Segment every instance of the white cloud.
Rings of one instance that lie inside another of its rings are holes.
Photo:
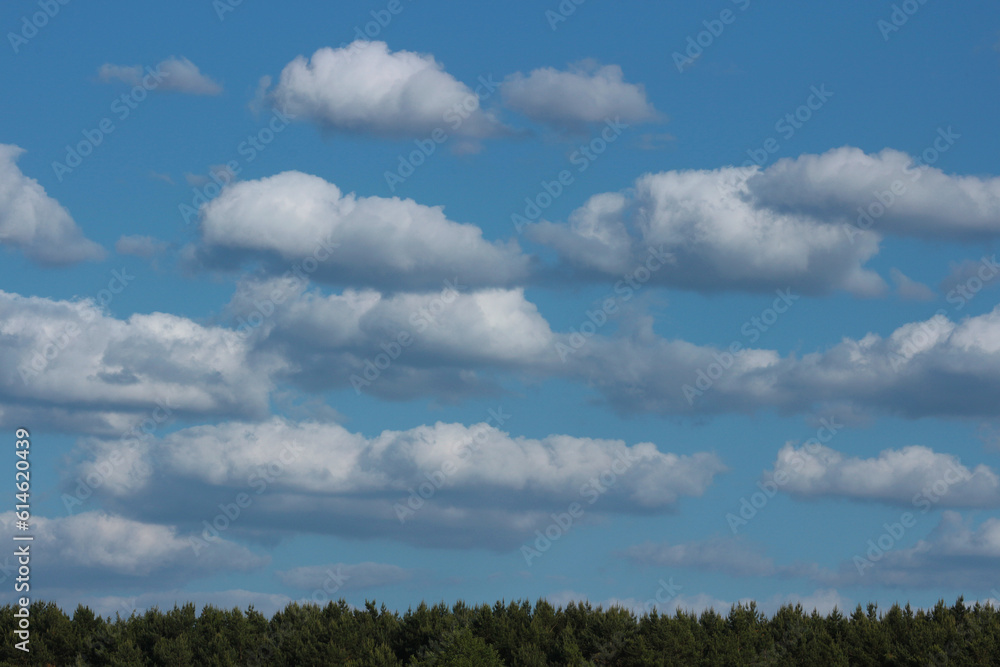
[[[140,515],[164,513],[197,525],[202,514],[214,515],[219,489],[247,489],[254,507],[231,531],[281,531],[290,525],[307,532],[389,538],[427,546],[510,548],[530,539],[533,529],[551,522],[550,512],[565,511],[571,502],[580,503],[589,514],[671,512],[681,497],[701,495],[724,466],[715,454],[678,455],[660,452],[651,442],[627,446],[621,441],[553,435],[542,439],[512,437],[490,425],[433,424],[404,431],[386,431],[371,439],[334,424],[309,422],[295,423],[276,417],[262,423],[229,423],[183,429],[136,449],[119,442],[89,443],[76,453],[81,459],[73,476],[87,473],[95,461],[120,450],[122,459],[131,462],[137,452],[146,465],[130,467],[147,473],[133,475],[126,485],[116,478],[96,489],[102,500],[122,512]],[[429,483],[432,497],[424,499],[413,490]]]
[[[669,341],[655,336],[648,320],[626,335],[606,338],[594,337],[570,357],[567,373],[592,383],[618,411],[626,413],[692,414],[759,410],[773,407],[787,412],[806,412],[852,410],[862,413],[894,414],[912,418],[993,416],[997,412],[994,397],[1000,393],[1000,306],[989,313],[952,323],[942,311],[927,321],[904,324],[886,338],[870,333],[859,339],[846,339],[826,351],[783,357],[774,351],[749,349],[735,355],[680,341]],[[714,365],[710,372],[717,377],[709,386],[696,387],[699,373]]]
[[[995,238],[1000,234],[1000,177],[987,177],[948,175],[936,167],[919,166],[905,153],[887,148],[876,154],[866,154],[858,148],[842,147],[820,154],[781,159],[770,167],[750,177],[748,187],[760,206],[791,214],[809,216],[828,223],[849,223],[856,230],[859,223],[880,234],[972,241]],[[935,140],[942,141],[949,136],[950,130],[942,130]],[[871,222],[861,217],[858,207],[869,214]]]
[[[161,91],[169,91],[195,95],[219,95],[222,91],[222,86],[200,72],[199,68],[187,58],[172,57],[162,61],[152,68],[144,69],[141,65],[127,66],[114,65],[109,63],[101,66],[98,71],[99,78],[105,82],[118,81],[134,86],[143,84],[143,79],[153,72],[163,77],[161,81],[158,76],[150,79],[149,89]]]
[[[567,72],[551,68],[535,69],[526,76],[520,72],[507,76],[501,88],[504,104],[536,121],[567,129],[579,129],[588,124],[601,123],[609,119],[619,119],[627,124],[659,120],[661,116],[648,101],[642,84],[624,83],[622,69],[616,65],[599,66],[594,62],[585,61],[571,66]]]
[[[103,292],[95,300],[59,301],[0,292],[0,412],[5,422],[9,415],[51,417],[50,411],[61,411],[65,418],[77,415],[76,428],[86,425],[88,417],[99,433],[123,427],[121,416],[129,413],[134,424],[159,406],[168,406],[176,415],[260,415],[266,413],[271,387],[270,374],[284,365],[282,361],[252,352],[233,331],[200,325],[190,320],[165,313],[136,314],[123,321],[106,315],[100,305]]]
[[[60,266],[87,260],[101,260],[105,255],[103,248],[85,237],[66,209],[48,195],[38,181],[23,174],[16,164],[17,160],[25,150],[17,146],[0,144],[0,244],[19,249],[29,258],[43,265]]]
[[[78,586],[85,580],[94,585],[127,579],[136,580],[154,577],[161,581],[183,581],[225,571],[250,571],[266,565],[270,559],[256,554],[235,543],[222,539],[206,544],[196,559],[191,544],[191,535],[185,535],[172,526],[141,522],[102,512],[92,511],[67,517],[52,519],[37,515],[31,516],[33,565],[49,586]],[[9,537],[20,533],[15,528],[14,512],[0,513],[0,533]]]
[[[446,72],[433,56],[407,51],[390,52],[385,42],[358,41],[341,48],[320,48],[308,59],[300,56],[285,66],[275,87],[268,95],[273,103],[285,113],[306,118],[326,127],[345,132],[372,134],[379,136],[425,138],[439,127],[452,137],[484,138],[506,131],[492,114],[481,109],[475,92]]]
[[[226,187],[220,195],[201,209],[201,243],[197,252],[203,264],[222,266],[247,258],[270,260],[274,272],[281,274],[292,268],[292,264],[323,259],[309,276],[317,280],[409,290],[441,286],[442,280],[455,278],[467,285],[505,285],[523,281],[528,275],[529,261],[514,242],[494,244],[483,239],[482,230],[474,225],[457,223],[446,218],[442,207],[425,206],[408,199],[357,196],[343,193],[337,186],[322,179],[299,172],[286,172],[264,179],[237,183]],[[328,254],[326,244],[338,244]]]
[[[923,501],[930,507],[1000,507],[1000,479],[988,466],[980,465],[970,470],[953,455],[938,453],[927,447],[915,446],[884,450],[875,458],[848,457],[823,445],[812,451],[787,444],[779,452],[773,469],[766,474],[768,480],[779,474],[788,479],[779,486],[784,491],[801,498],[831,496],[863,500],[874,500],[907,506]]]
[[[482,385],[477,373],[489,370],[530,371],[543,374],[558,361],[551,347],[556,338],[534,304],[526,300],[522,289],[492,289],[469,291],[448,286],[433,292],[386,295],[370,290],[346,290],[340,294],[325,295],[316,290],[306,291],[304,282],[292,278],[242,282],[226,310],[253,348],[287,358],[299,383],[314,389],[347,386],[385,397],[398,398],[426,395],[460,396]],[[260,326],[248,331],[245,327],[274,311]],[[371,368],[377,356],[379,368]],[[387,354],[392,363],[384,363]]]
[[[652,283],[702,291],[730,290],[761,291],[788,287],[805,294],[824,294],[840,289],[868,297],[885,292],[884,280],[864,266],[878,251],[882,236],[893,235],[972,241],[1000,236],[1000,177],[950,176],[935,168],[909,168],[911,157],[889,148],[871,156],[856,148],[844,147],[821,154],[781,160],[765,169],[725,167],[713,170],[670,171],[642,176],[629,192],[597,194],[571,214],[568,223],[541,222],[526,227],[531,238],[558,251],[564,269],[576,277],[607,278],[634,270],[650,245],[676,255],[677,262],[653,274]],[[904,298],[931,298],[930,290],[895,270],[894,277]],[[860,218],[859,209],[876,211],[870,219]]]
[[[563,268],[575,276],[606,279],[632,273],[644,262],[651,247],[673,255],[675,261],[653,272],[649,283],[702,291],[732,290],[765,291],[790,288],[800,294],[824,294],[840,289],[864,296],[878,295],[885,289],[884,280],[863,266],[878,250],[878,236],[861,232],[853,241],[840,227],[819,223],[809,218],[760,206],[741,169],[727,167],[710,171],[674,171],[642,176],[628,193],[599,193],[571,214],[568,224],[544,221],[526,228],[531,239],[555,249],[561,257]]]

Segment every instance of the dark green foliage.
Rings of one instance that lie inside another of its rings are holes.
[[[225,610],[206,605],[199,615],[191,603],[165,611],[154,609],[125,618],[104,619],[81,605],[70,618],[53,603],[32,603],[30,654],[13,648],[14,606],[0,607],[0,629],[8,639],[0,647],[0,665],[163,667],[251,665],[301,667],[336,665],[355,667],[496,667],[617,665],[623,667],[745,665],[839,667],[860,665],[922,667],[1000,664],[1000,611],[991,607],[967,606],[961,597],[951,608],[941,601],[933,609],[913,611],[909,605],[881,611],[875,605],[859,606],[847,617],[837,609],[825,617],[797,606],[784,606],[769,619],[752,604],[733,606],[725,616],[710,610],[699,615],[677,611],[673,616],[654,612],[639,617],[623,608],[600,609],[584,603],[557,609],[544,600],[501,602],[471,607],[464,603],[421,605],[401,615],[369,601],[363,608],[352,608],[344,600],[324,606],[291,604],[268,619],[254,608]]]

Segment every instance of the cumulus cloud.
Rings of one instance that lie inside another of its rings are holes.
[[[779,452],[773,469],[766,474],[766,479],[787,479],[779,486],[782,490],[800,498],[827,497],[841,497],[859,500],[873,500],[906,506],[922,503],[928,507],[1000,507],[1000,478],[988,466],[980,465],[972,469],[963,466],[955,456],[936,452],[924,446],[909,446],[897,450],[889,449],[872,458],[848,457],[828,447],[820,446],[807,450],[787,443]]]
[[[99,78],[105,82],[119,81],[133,86],[142,85],[144,78],[149,78],[148,87],[154,90],[165,92],[169,91],[195,95],[219,95],[223,87],[202,73],[196,65],[186,58],[171,57],[150,68],[144,69],[141,65],[123,66],[108,63],[101,66],[98,71]]]
[[[264,179],[233,184],[201,209],[201,241],[195,253],[202,265],[222,267],[250,259],[263,260],[272,271],[280,275],[300,263],[314,280],[408,290],[440,286],[448,278],[473,286],[508,285],[526,280],[530,263],[514,241],[506,243],[485,241],[480,228],[447,220],[441,207],[424,206],[408,199],[357,196],[343,193],[337,186],[318,177],[296,172],[286,172]]]
[[[451,281],[436,291],[387,295],[371,290],[346,290],[342,293],[326,295],[315,289],[307,291],[305,281],[294,278],[243,281],[225,311],[252,348],[288,359],[292,376],[302,385],[314,390],[346,386],[385,398],[407,398],[430,395],[456,398],[489,391],[490,382],[479,373],[495,370],[532,373],[545,376],[558,361],[552,347],[555,336],[535,305],[527,300],[522,289],[487,289],[472,291]],[[261,312],[274,312],[262,322]]]
[[[571,66],[568,71],[560,71],[553,68],[536,69],[525,75],[520,72],[507,76],[500,89],[506,106],[525,115],[533,120],[563,129],[578,130],[589,124],[602,123],[609,119],[618,119],[626,123],[638,123],[659,120],[661,116],[648,101],[642,85],[625,83],[621,68],[616,65],[599,66],[594,62],[585,61]]]
[[[17,146],[0,144],[0,244],[18,249],[29,259],[46,266],[64,266],[82,261],[103,259],[105,252],[101,246],[85,238],[82,232],[65,208],[47,194],[44,188],[34,179],[27,177],[15,163],[25,150]]]
[[[759,291],[788,287],[811,295],[843,290],[867,297],[885,292],[884,280],[864,266],[878,251],[882,236],[891,235],[971,241],[995,238],[1000,234],[1000,178],[950,175],[929,166],[915,166],[909,155],[888,148],[871,156],[856,148],[844,147],[822,154],[783,159],[763,170],[756,166],[668,172],[643,175],[629,192],[596,194],[564,223],[544,221],[527,226],[529,237],[558,251],[563,269],[578,277],[607,277],[632,271],[651,245],[676,255],[676,263],[654,274],[652,283],[703,291],[726,290]],[[929,298],[929,290],[895,270],[894,277],[904,298]]]
[[[880,234],[963,241],[977,241],[995,238],[1000,234],[1000,177],[988,177],[949,175],[937,168],[922,164],[905,153],[888,148],[874,154],[867,154],[857,148],[841,147],[822,154],[781,159],[767,169],[754,174],[748,180],[748,187],[759,205],[782,213],[808,216],[827,223],[849,224],[848,231],[853,235],[862,227]],[[935,140],[940,143],[954,140],[950,129],[940,131]]]
[[[953,323],[941,312],[927,321],[904,324],[886,338],[870,333],[859,339],[846,338],[828,350],[784,357],[772,350],[745,349],[737,353],[657,338],[649,320],[628,335],[604,338],[594,337],[571,356],[570,372],[590,382],[617,409],[625,413],[692,414],[758,410],[772,408],[791,413],[849,409],[863,414],[880,413],[909,417],[990,417],[996,414],[995,397],[1000,391],[1000,307],[986,314]],[[710,371],[715,378],[699,378]]]
[[[320,48],[308,59],[301,55],[284,67],[276,87],[265,95],[273,104],[284,112],[338,131],[396,138],[406,137],[425,138],[438,128],[450,135],[476,139],[497,135],[506,131],[495,115],[480,108],[478,92],[458,81],[431,55],[405,51],[391,52],[384,42],[357,41],[342,48]],[[493,92],[494,83],[480,84],[477,89],[484,97]]]
[[[676,260],[653,272],[649,283],[702,291],[734,290],[761,291],[790,288],[800,293],[819,295],[842,289],[865,297],[880,294],[886,289],[883,279],[863,266],[878,250],[878,236],[861,231],[853,241],[841,228],[761,205],[744,173],[738,168],[727,167],[715,170],[672,171],[642,176],[628,193],[605,193],[593,196],[564,223],[544,221],[527,226],[529,237],[558,251],[562,269],[576,278],[605,279],[631,273],[643,263],[651,247],[672,255]]]
[[[325,565],[297,567],[286,571],[279,571],[275,574],[283,584],[295,589],[308,591],[325,590],[336,587],[336,591],[364,590],[409,581],[413,576],[413,571],[390,564],[370,562],[357,563],[359,564],[333,563]]]
[[[164,405],[176,415],[260,415],[267,412],[271,373],[284,365],[282,361],[257,355],[231,330],[203,326],[185,318],[163,313],[136,314],[123,321],[107,315],[101,307],[113,293],[108,289],[99,292],[94,300],[60,301],[0,292],[0,418],[19,417],[30,423],[49,416],[61,417],[77,429],[89,425],[100,433],[123,428],[126,415],[133,424]],[[116,272],[123,280],[113,277],[108,287],[121,291],[127,287],[128,275]]]
[[[953,323],[942,311],[927,321],[905,324],[886,337],[868,333],[858,339],[846,338],[827,350],[785,356],[774,350],[753,348],[746,337],[737,353],[656,335],[651,317],[628,313],[619,318],[614,334],[606,335],[554,331],[520,289],[449,290],[389,295],[362,289],[327,296],[293,278],[244,281],[226,310],[253,349],[288,360],[290,374],[303,386],[316,391],[346,386],[385,398],[407,399],[422,396],[454,398],[499,390],[504,379],[562,379],[588,384],[620,413],[707,414],[775,409],[788,413],[830,414],[963,417],[992,416],[996,410],[991,399],[1000,389],[1000,310]]]
[[[36,515],[32,517],[33,552],[32,566],[50,586],[79,586],[82,580],[92,585],[141,581],[154,576],[161,583],[173,581],[179,582],[220,572],[254,570],[267,564],[270,560],[228,540],[220,539],[205,544],[196,559],[191,544],[192,534],[181,533],[173,526],[137,521],[99,511],[93,511],[54,519]],[[0,532],[6,536],[16,536],[14,512],[0,513]]]
[[[96,489],[103,502],[124,513],[155,520],[189,521],[196,526],[221,489],[245,488],[255,508],[230,529],[231,533],[282,533],[290,525],[307,532],[393,539],[425,546],[512,548],[530,538],[534,529],[551,521],[550,514],[578,501],[593,516],[609,513],[643,514],[671,512],[682,497],[700,496],[724,466],[714,453],[679,455],[660,452],[651,442],[628,446],[621,441],[553,435],[542,439],[513,437],[489,424],[465,425],[438,423],[402,431],[386,431],[371,439],[332,423],[292,422],[276,417],[262,423],[229,423],[188,428],[145,443],[138,449],[114,441],[92,442],[78,452],[77,474],[85,474],[99,457],[121,449],[120,460],[131,461],[135,452],[147,460],[125,484],[114,480]]]

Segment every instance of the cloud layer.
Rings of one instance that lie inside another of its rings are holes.
[[[394,539],[419,545],[510,549],[531,537],[534,529],[550,522],[549,512],[563,512],[575,501],[593,513],[649,514],[672,511],[682,497],[700,496],[724,466],[714,454],[677,455],[660,452],[651,442],[627,446],[624,442],[554,435],[543,439],[515,438],[487,423],[470,426],[439,423],[367,438],[331,423],[295,422],[274,418],[262,423],[231,423],[193,427],[141,443],[90,439],[80,451],[75,476],[85,480],[94,472],[106,471],[96,490],[103,503],[128,516],[195,527],[211,525],[219,499],[231,503],[241,491],[251,498],[238,520],[233,520],[228,535],[282,534],[290,524],[305,532]],[[66,481],[69,493],[76,481]]]

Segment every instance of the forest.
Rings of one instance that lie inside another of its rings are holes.
[[[105,618],[80,605],[70,617],[54,603],[35,601],[30,607],[30,652],[14,649],[15,606],[0,607],[0,624],[7,639],[0,654],[1,665],[114,666],[287,666],[340,665],[356,667],[424,666],[521,667],[550,665],[683,666],[747,665],[874,666],[1000,665],[1000,610],[988,605],[967,606],[960,597],[950,608],[943,600],[930,609],[858,607],[847,616],[836,609],[825,616],[786,604],[768,618],[754,603],[734,605],[725,616],[711,610],[696,614],[679,610],[671,616],[653,612],[639,616],[624,608],[572,603],[558,608],[544,600],[500,602],[469,607],[466,603],[422,605],[401,614],[369,600],[362,609],[341,601],[324,606],[292,603],[269,618],[253,608],[225,610],[206,605],[199,614],[191,603],[165,611],[155,608],[126,617]]]

